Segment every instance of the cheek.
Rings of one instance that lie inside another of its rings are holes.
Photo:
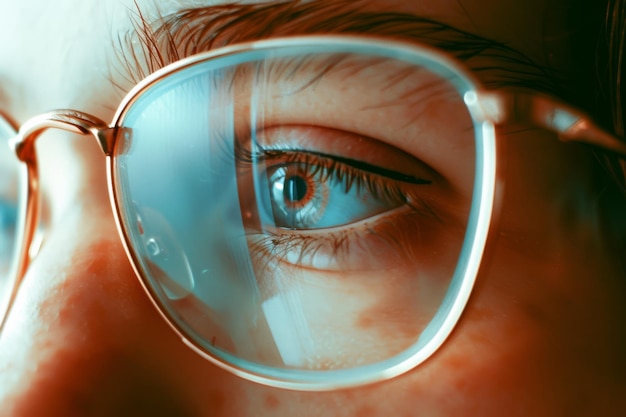
[[[532,340],[537,349],[546,350],[552,356],[546,364],[546,369],[564,375],[577,375],[581,382],[585,380],[585,374],[595,377],[626,378],[624,371],[625,358],[622,352],[626,351],[626,328],[621,319],[626,313],[623,301],[626,296],[626,290],[619,267],[606,256],[599,247],[588,247],[581,241],[562,241],[559,250],[537,259],[522,258],[517,264],[521,265],[520,272],[501,271],[494,296],[500,299],[492,303],[501,311],[509,312],[516,316],[501,320],[508,325],[508,334],[524,334],[526,329],[532,329],[536,340]]]
[[[213,367],[188,349],[163,321],[146,297],[128,262],[109,214],[96,209],[76,206],[49,234],[40,252],[28,271],[0,342],[0,402],[16,415],[176,415],[186,416],[196,415],[195,397],[204,399],[203,406],[218,411],[227,406],[227,392],[234,392],[229,382],[235,378]]]
[[[614,415],[624,398],[626,329],[620,317],[624,317],[626,309],[621,306],[624,293],[624,285],[597,285],[593,278],[599,273],[609,282],[618,276],[615,270],[598,268],[602,263],[601,256],[593,262],[594,268],[584,267],[584,262],[574,263],[557,275],[546,272],[546,265],[539,264],[506,249],[498,249],[493,255],[498,261],[485,268],[461,321],[446,344],[428,361],[410,373],[388,383],[396,388],[396,392],[384,394],[388,404],[394,401],[396,409],[408,410],[410,405],[453,415],[466,415],[470,409],[481,415],[502,415],[509,410],[522,410],[523,415],[550,416],[562,414],[573,415]],[[382,388],[371,396],[385,392]]]
[[[482,397],[481,410],[520,406],[529,415],[556,415],[564,412],[568,415],[614,415],[616,404],[624,398],[626,335],[626,327],[621,319],[626,313],[623,301],[626,294],[622,273],[602,248],[579,240],[566,240],[567,232],[562,230],[553,237],[560,243],[544,249],[540,257],[528,257],[528,251],[519,252],[516,244],[501,237],[483,267],[467,309],[458,328],[440,353],[427,367],[441,367],[455,393],[469,403]]]

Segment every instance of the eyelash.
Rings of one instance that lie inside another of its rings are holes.
[[[366,238],[375,237],[391,245],[400,253],[410,252],[407,247],[408,233],[407,222],[417,221],[406,214],[427,215],[432,218],[436,217],[432,209],[425,199],[421,197],[417,189],[418,184],[431,184],[427,180],[414,184],[394,179],[387,179],[383,176],[350,166],[335,159],[331,156],[305,151],[292,150],[288,151],[266,149],[253,151],[240,158],[240,163],[263,162],[272,166],[297,163],[305,167],[303,171],[310,175],[321,175],[320,180],[325,181],[333,176],[347,186],[342,190],[346,193],[355,187],[370,193],[377,199],[386,199],[397,208],[380,214],[374,225],[368,225],[361,230],[354,224],[322,229],[292,231],[285,229],[279,231],[265,230],[251,233],[247,236],[259,239],[250,246],[251,253],[262,262],[261,268],[274,267],[295,250],[298,254],[288,261],[295,266],[302,265],[307,257],[313,258],[319,251],[330,248],[332,262],[342,268],[342,254],[348,253],[351,244]],[[405,214],[405,221],[384,221],[395,217],[393,213],[399,215],[402,210]],[[355,223],[373,220],[369,218]]]
[[[295,150],[291,151],[273,150],[265,150],[259,155],[253,156],[257,161],[268,162],[274,162],[274,165],[291,163],[303,165],[306,173],[313,176],[321,173],[320,180],[325,181],[334,176],[338,181],[346,183],[346,187],[343,191],[347,193],[354,187],[363,187],[377,199],[385,198],[407,205],[413,197],[410,192],[400,181],[393,180],[392,188],[383,182],[382,176],[359,169],[354,168],[330,156],[315,152]]]

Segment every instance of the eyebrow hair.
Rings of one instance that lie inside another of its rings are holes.
[[[124,36],[120,36],[117,56],[125,72],[123,79],[133,84],[155,71],[182,58],[232,44],[276,37],[313,34],[360,34],[377,36],[421,43],[444,51],[461,61],[474,72],[485,86],[493,88],[510,87],[524,87],[556,95],[566,99],[562,86],[563,80],[553,71],[534,62],[525,55],[503,43],[487,39],[434,20],[401,12],[387,12],[367,10],[368,1],[358,0],[334,0],[316,1],[294,0],[244,4],[231,3],[184,9],[151,22],[146,19],[138,7],[133,23],[133,29]]]

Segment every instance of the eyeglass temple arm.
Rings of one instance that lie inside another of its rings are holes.
[[[22,188],[25,193],[19,197],[23,200],[22,207],[21,220],[17,227],[19,231],[17,235],[17,251],[11,272],[14,282],[13,288],[4,317],[0,316],[0,330],[16,296],[18,289],[31,261],[31,246],[38,227],[40,207],[40,193],[38,167],[35,145],[36,141],[45,130],[53,128],[59,129],[82,135],[91,135],[95,137],[106,155],[110,155],[114,144],[116,129],[110,127],[103,121],[85,113],[71,110],[57,110],[37,116],[27,121],[19,130],[18,135],[10,140],[10,144],[16,155],[24,164],[25,175],[22,180],[26,183]]]
[[[475,98],[467,100],[470,107],[477,111],[495,124],[528,124],[544,128],[557,133],[560,140],[564,142],[579,142],[599,147],[612,152],[622,158],[626,158],[626,143],[594,124],[588,116],[576,109],[549,96],[521,91],[494,92],[488,91],[477,93]]]

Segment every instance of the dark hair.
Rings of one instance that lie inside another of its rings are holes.
[[[626,108],[624,104],[626,97],[626,88],[623,84],[625,67],[623,61],[626,44],[626,0],[591,0],[587,2],[593,10],[578,9],[578,22],[581,29],[574,37],[573,59],[576,64],[574,83],[577,89],[582,90],[575,104],[589,112],[598,123],[624,140],[626,116]],[[626,195],[626,161],[613,155],[600,154],[599,158],[602,165],[615,180],[622,192]],[[596,61],[588,59],[595,54]]]

